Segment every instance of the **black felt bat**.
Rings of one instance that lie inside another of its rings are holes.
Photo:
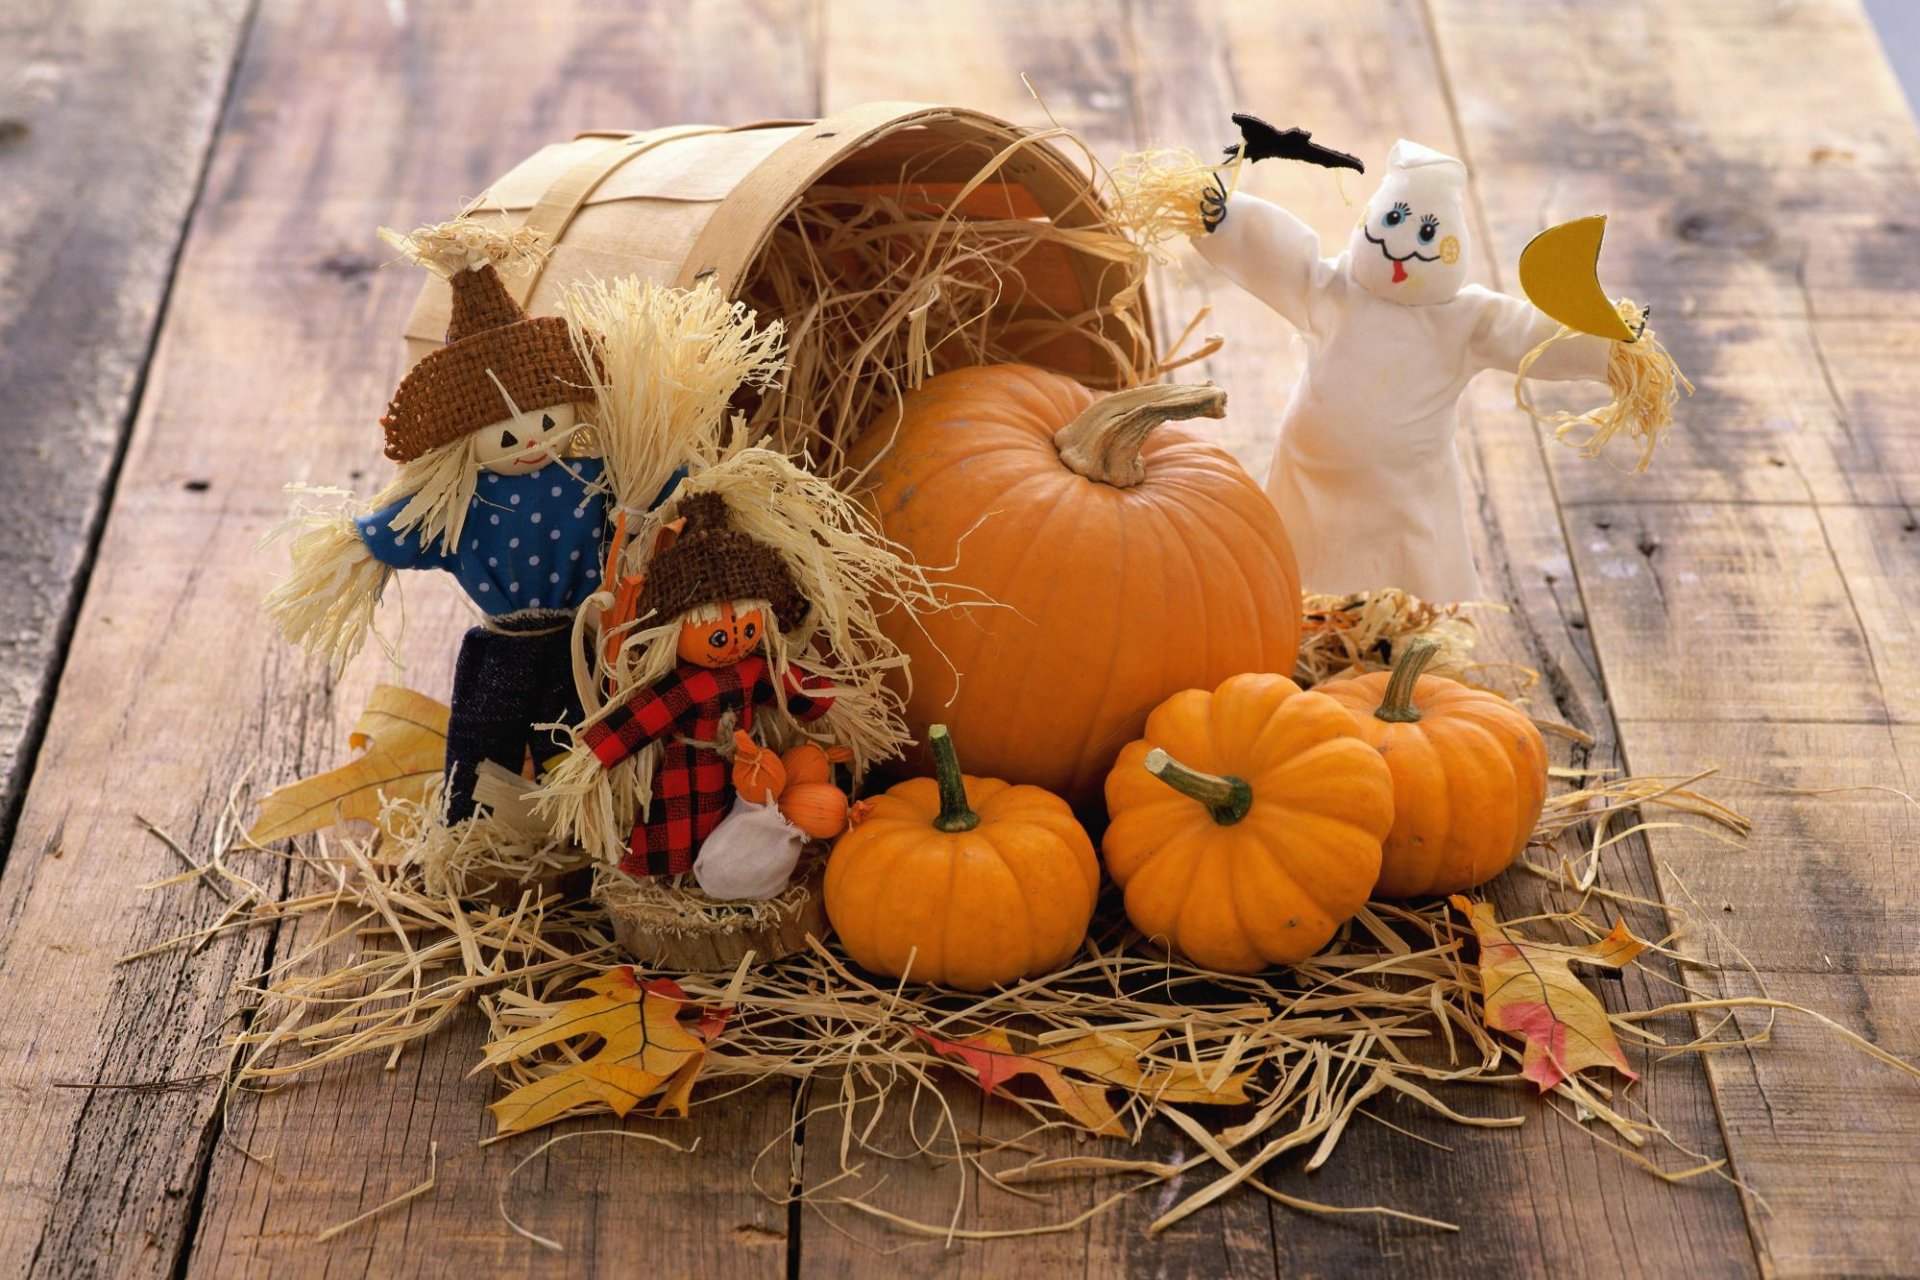
[[[1282,131],[1249,113],[1235,113],[1231,120],[1239,128],[1244,141],[1226,148],[1230,159],[1243,153],[1250,163],[1272,158],[1306,162],[1330,168],[1345,168],[1364,173],[1364,165],[1357,157],[1313,143],[1310,132],[1295,127]]]

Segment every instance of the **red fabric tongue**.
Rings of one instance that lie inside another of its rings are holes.
[[[1392,283],[1398,283],[1403,282],[1409,277],[1402,261],[1394,260],[1393,265]]]

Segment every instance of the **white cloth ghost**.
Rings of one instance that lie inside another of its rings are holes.
[[[1458,400],[1473,375],[1489,367],[1515,373],[1522,358],[1559,327],[1530,303],[1466,282],[1471,243],[1463,198],[1467,172],[1459,160],[1403,139],[1390,152],[1386,176],[1339,258],[1324,259],[1314,231],[1289,211],[1250,195],[1234,194],[1222,225],[1195,241],[1203,257],[1294,325],[1306,343],[1307,363],[1285,410],[1268,486],[1297,552],[1304,591],[1343,594],[1396,586],[1439,603],[1481,598],[1482,589],[1467,537],[1464,488],[1454,443]],[[1605,380],[1610,342],[1580,335],[1552,347],[1532,366],[1529,377],[1559,380]]]

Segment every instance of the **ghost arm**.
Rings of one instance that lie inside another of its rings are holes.
[[[1475,369],[1493,368],[1516,374],[1527,355],[1558,332],[1561,326],[1527,301],[1471,285],[1461,295],[1478,301],[1481,311],[1470,342],[1470,358]],[[1528,369],[1527,377],[1553,381],[1606,381],[1612,341],[1588,334],[1573,334],[1547,348]]]
[[[1265,303],[1300,330],[1313,331],[1313,301],[1332,279],[1333,265],[1321,256],[1319,240],[1312,228],[1288,210],[1252,195],[1236,194],[1228,201],[1226,219],[1212,232],[1194,240],[1198,253],[1237,285]]]

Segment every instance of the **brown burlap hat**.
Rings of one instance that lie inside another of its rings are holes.
[[[386,436],[385,455],[398,462],[408,461],[510,416],[509,401],[522,412],[587,398],[588,375],[573,347],[564,318],[529,318],[508,291],[494,266],[488,262],[475,269],[454,271],[449,279],[454,298],[447,345],[427,355],[402,380],[381,420]]]
[[[717,493],[691,495],[680,504],[685,524],[677,540],[653,558],[648,567],[637,607],[637,617],[657,622],[676,617],[698,606],[743,599],[766,599],[782,632],[792,632],[805,618],[810,605],[798,587],[783,557],[775,548],[728,526],[726,501]]]

